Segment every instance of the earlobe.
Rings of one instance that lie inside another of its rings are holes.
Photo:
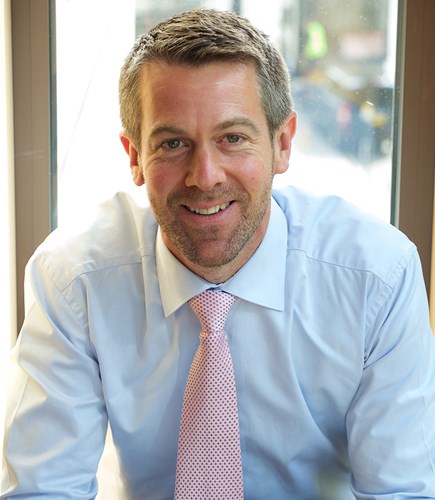
[[[120,139],[122,144],[130,160],[130,167],[134,183],[138,186],[144,185],[144,179],[140,165],[139,158],[139,154],[136,148],[128,136],[121,132]]]
[[[291,112],[289,116],[281,126],[276,133],[275,144],[276,144],[275,159],[275,173],[283,173],[287,170],[291,152],[292,141],[296,132],[297,116],[295,112]]]

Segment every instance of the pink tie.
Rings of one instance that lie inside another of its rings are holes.
[[[189,303],[201,323],[200,344],[195,354],[188,377],[184,398],[179,438],[175,492],[175,500],[205,499],[234,500],[243,499],[243,482],[236,391],[232,361],[225,333],[223,329],[230,308],[237,298],[222,291],[206,291],[191,299]]]

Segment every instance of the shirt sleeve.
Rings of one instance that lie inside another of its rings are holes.
[[[367,324],[364,368],[361,382],[347,416],[347,428],[353,492],[358,499],[391,498],[435,498],[435,346],[429,323],[427,301],[419,258],[415,249],[406,262],[395,267],[395,285],[386,287],[385,295],[372,300],[371,308],[367,312]]]
[[[51,280],[40,259],[33,259],[26,270],[26,318],[16,346],[13,351],[9,390],[10,394],[6,408],[3,467],[0,498],[30,498],[37,497],[61,499],[93,499],[97,493],[96,473],[103,448],[107,427],[107,417],[104,404],[98,363],[88,335],[86,322],[68,302],[63,291],[58,289]]]

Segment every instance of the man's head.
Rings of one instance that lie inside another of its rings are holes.
[[[293,106],[291,97],[288,71],[282,57],[269,40],[267,36],[244,19],[231,12],[199,9],[177,15],[160,23],[148,33],[139,37],[122,67],[119,88],[121,119],[124,130],[138,149],[140,149],[141,131],[141,120],[140,79],[142,66],[148,62],[163,62],[169,64],[200,66],[215,62],[253,62],[256,68],[261,101],[271,136],[290,114]]]
[[[192,271],[210,282],[223,282],[236,273],[254,253],[265,235],[271,211],[271,192],[274,175],[287,170],[297,118],[292,110],[287,72],[279,54],[269,43],[266,37],[244,20],[231,13],[201,10],[182,14],[162,23],[138,40],[122,69],[120,89],[123,129],[121,141],[129,157],[134,182],[138,185],[146,184],[149,201],[162,233],[163,241],[176,258]]]

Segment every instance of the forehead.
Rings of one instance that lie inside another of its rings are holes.
[[[258,85],[257,82],[256,67],[253,62],[224,61],[198,65],[180,64],[170,64],[158,61],[145,63],[141,71],[140,85],[148,91],[155,91],[159,86],[163,86],[169,84],[175,87],[187,87],[195,89],[200,89],[206,86],[216,90],[223,84],[233,82],[240,86],[244,84],[251,84],[257,89]]]
[[[207,116],[221,119],[223,115],[228,115],[232,113],[252,115],[264,115],[261,103],[255,64],[251,62],[246,63],[226,62],[215,62],[199,66],[193,66],[182,64],[168,64],[160,62],[153,62],[145,64],[141,71],[140,87],[143,119],[151,116],[164,115],[168,116],[193,115],[197,117]]]
[[[193,66],[185,64],[169,64],[158,62],[152,62],[144,65],[141,72],[140,83],[142,91],[142,97],[146,98],[148,93],[157,94],[167,91],[174,93],[179,90],[186,92],[206,92],[210,94],[224,92],[228,89],[235,89],[239,88],[243,91],[254,91],[259,97],[259,90],[255,65],[251,63],[229,62],[215,62],[198,66]]]

